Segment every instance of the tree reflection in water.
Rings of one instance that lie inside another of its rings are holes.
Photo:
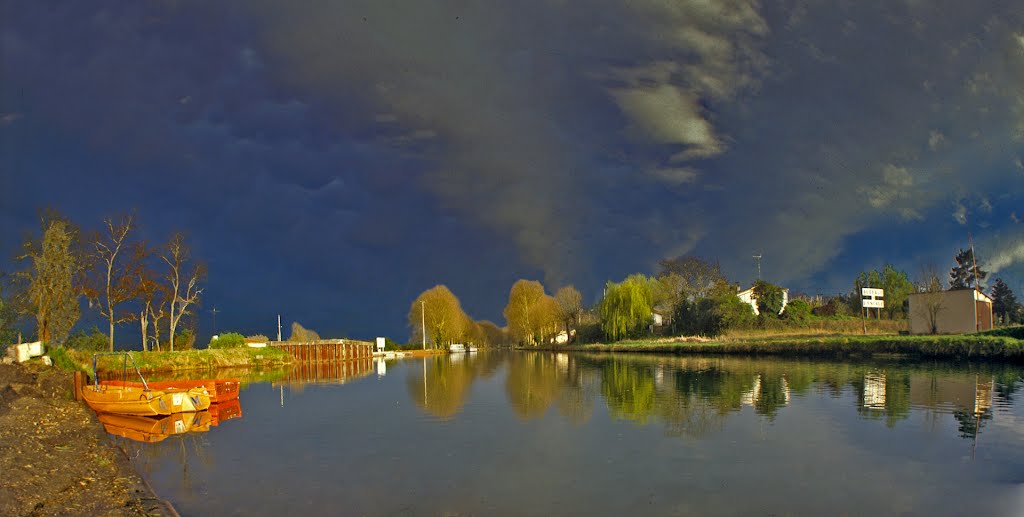
[[[593,418],[595,401],[602,398],[610,417],[645,425],[660,422],[668,435],[695,438],[723,429],[729,416],[748,407],[769,423],[797,398],[813,392],[837,398],[852,395],[858,416],[883,421],[889,428],[908,418],[914,408],[925,412],[926,419],[949,414],[958,420],[961,437],[975,440],[990,416],[993,403],[1008,403],[1024,382],[1020,368],[1006,365],[949,365],[894,361],[858,361],[838,362],[773,358],[695,357],[534,352],[493,352],[462,356],[428,357],[421,368],[411,368],[407,381],[408,392],[417,405],[438,418],[450,419],[462,410],[474,380],[491,377],[505,365],[505,395],[514,414],[523,421],[543,418],[554,405],[561,416],[577,426]]]

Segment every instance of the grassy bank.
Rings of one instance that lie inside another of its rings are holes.
[[[896,354],[932,358],[1004,360],[1024,363],[1024,340],[1003,336],[976,335],[928,336],[886,336],[851,336],[803,338],[783,337],[729,341],[625,341],[614,344],[573,345],[542,348],[546,350],[626,353],[633,352],[683,354],[727,354],[832,357],[867,356],[878,354]]]
[[[226,368],[272,368],[290,364],[293,358],[287,353],[273,347],[259,348],[247,348],[195,350],[172,352],[130,352],[142,373],[219,369]],[[49,352],[56,365],[71,370],[78,370],[92,374],[92,352],[58,348]],[[121,371],[123,360],[117,357],[101,357],[97,366],[100,371]]]

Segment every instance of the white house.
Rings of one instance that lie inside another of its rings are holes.
[[[754,296],[753,287],[746,290],[742,291],[737,294],[741,301],[750,305],[753,309],[754,314],[759,316],[759,311],[756,300]],[[788,288],[782,288],[782,307],[779,312],[780,316],[788,303]]]

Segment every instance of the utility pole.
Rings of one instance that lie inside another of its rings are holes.
[[[422,342],[423,350],[426,351],[426,340],[425,317],[425,305],[424,301],[421,301],[421,324]]]
[[[278,342],[282,341],[281,330],[281,319],[279,314],[277,318],[278,319],[277,326],[277,331],[278,329],[277,336],[277,340]]]
[[[757,265],[757,280],[761,280],[761,261],[762,255],[760,254],[756,254],[758,255],[753,255],[752,258],[756,259]]]
[[[217,313],[220,312],[215,306],[211,311],[212,315],[212,326],[213,334],[215,335],[217,334],[216,319]]]

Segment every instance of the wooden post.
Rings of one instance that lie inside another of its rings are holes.
[[[82,389],[85,383],[84,377],[85,377],[83,373],[79,371],[75,371],[73,379],[74,389],[74,400],[78,401],[82,400]]]

